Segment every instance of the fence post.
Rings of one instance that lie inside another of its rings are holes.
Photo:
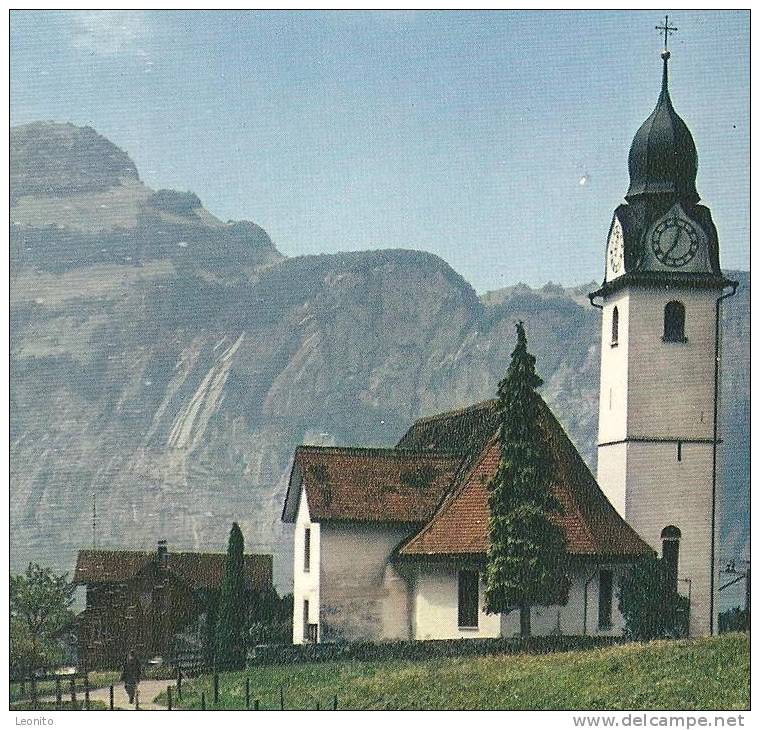
[[[337,710],[338,708],[338,698],[337,694],[335,694],[333,700],[333,710]]]
[[[84,699],[85,706],[84,704],[86,710],[90,710],[89,684],[87,675],[85,675],[84,682],[84,690],[85,700]]]
[[[71,676],[70,681],[70,695],[72,706],[72,710],[76,709],[76,693],[75,678]]]
[[[213,677],[213,700],[214,704],[218,704],[219,698],[219,675],[215,670]]]
[[[135,710],[139,710],[139,684],[135,689],[134,702],[135,700]]]
[[[109,688],[109,708],[110,710],[114,710],[114,685],[112,684]]]
[[[170,685],[168,685],[167,688],[167,710],[171,711],[172,709],[172,690]]]
[[[33,675],[31,678],[31,699],[32,709],[37,710],[37,690],[36,679]]]
[[[259,709],[259,699],[255,699],[254,702],[254,711],[258,711]]]
[[[280,685],[280,709],[283,710],[285,709],[284,694],[284,689],[283,685]]]
[[[246,710],[250,710],[250,677],[246,677],[245,684],[245,702]]]
[[[176,684],[177,692],[177,697],[178,701],[182,701],[182,673],[181,668],[177,667],[177,680]]]
[[[205,692],[201,692],[201,710],[206,710],[206,701]]]
[[[319,711],[320,709],[320,703],[318,699],[316,702],[316,710]]]
[[[61,680],[60,682],[60,676],[56,676],[55,683],[56,707],[56,709],[60,710],[62,705]]]

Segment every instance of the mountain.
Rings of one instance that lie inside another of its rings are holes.
[[[594,469],[598,398],[599,314],[584,298],[593,285],[568,290],[551,283],[536,291],[523,284],[481,296],[440,258],[421,251],[387,250],[285,258],[255,223],[218,221],[192,193],[147,188],[129,157],[91,129],[57,124],[35,124],[11,129],[11,491],[12,569],[32,560],[71,570],[76,551],[93,543],[93,501],[96,543],[102,547],[149,548],[162,536],[172,548],[223,550],[232,520],[240,521],[249,550],[275,550],[278,570],[286,585],[291,561],[279,519],[292,452],[297,443],[393,445],[414,418],[493,397],[514,345],[514,321],[523,319],[544,382],[543,395]],[[742,550],[748,541],[749,438],[749,274],[735,273],[742,286],[724,310],[724,373],[721,403],[725,443],[724,551],[728,557]]]

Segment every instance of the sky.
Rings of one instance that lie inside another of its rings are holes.
[[[150,187],[192,190],[219,219],[251,219],[265,228],[280,251],[289,256],[375,248],[412,248],[439,254],[480,292],[518,283],[576,285],[603,278],[605,240],[613,211],[628,190],[627,155],[633,135],[655,105],[660,85],[662,40],[655,28],[663,16],[650,11],[383,11],[379,12],[201,11],[12,11],[11,16],[11,123],[50,120],[92,126],[130,155]],[[679,30],[671,37],[670,88],[674,105],[693,133],[699,154],[698,190],[719,228],[722,267],[749,269],[749,15],[748,11],[677,11],[670,19]]]

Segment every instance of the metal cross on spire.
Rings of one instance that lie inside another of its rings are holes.
[[[667,14],[665,17],[665,21],[663,26],[655,26],[655,29],[659,30],[661,35],[664,35],[665,42],[664,45],[666,52],[668,48],[668,38],[669,34],[678,30],[676,27],[669,25],[669,17]]]

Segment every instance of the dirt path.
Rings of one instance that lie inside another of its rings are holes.
[[[175,683],[170,680],[142,680],[139,684],[139,710],[166,710],[165,705],[159,705],[152,701],[169,686],[175,687]],[[135,706],[129,704],[128,699],[123,683],[114,684],[114,709],[134,710]],[[90,701],[102,701],[108,708],[110,703],[110,687],[104,687],[90,690]],[[55,696],[39,698],[41,702],[55,702]],[[80,691],[77,696],[78,701],[83,701],[83,695]],[[65,692],[62,699],[67,700]]]

